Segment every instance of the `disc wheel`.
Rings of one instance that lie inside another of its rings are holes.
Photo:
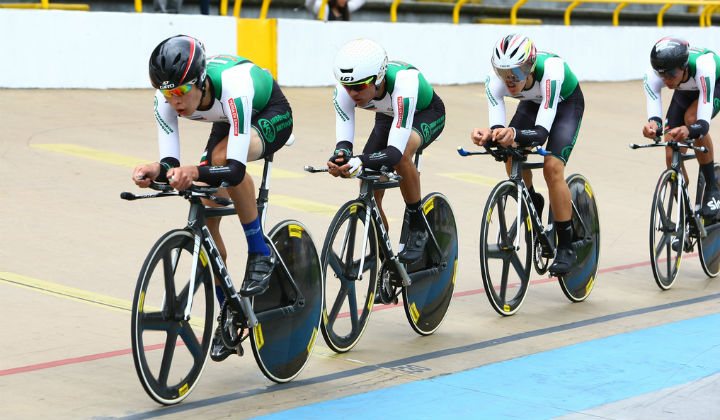
[[[598,213],[595,195],[587,179],[579,174],[573,174],[566,179],[570,192],[573,205],[572,223],[573,227],[573,248],[576,254],[576,260],[572,269],[567,273],[558,277],[560,285],[567,298],[574,302],[579,302],[585,300],[593,289],[599,261],[600,241],[600,230]]]
[[[439,253],[431,239],[427,241],[422,259],[407,266],[407,270],[412,280],[411,284],[403,289],[403,301],[406,315],[409,322],[414,331],[421,335],[430,335],[439,328],[447,313],[454,289],[458,255],[458,240],[454,214],[448,201],[441,193],[431,193],[424,198],[421,204],[426,218],[439,247]]]
[[[319,257],[312,238],[305,226],[294,220],[286,220],[275,226],[268,235],[275,247],[281,260],[276,266],[271,276],[268,291],[253,298],[253,309],[260,323],[250,330],[251,345],[257,363],[264,375],[272,381],[280,383],[287,382],[296,377],[308,362],[314,346],[321,318],[322,308],[323,285]],[[289,280],[288,272],[296,284],[302,296],[302,300]]]

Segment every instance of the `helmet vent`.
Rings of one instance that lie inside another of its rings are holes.
[[[341,73],[352,73],[353,71],[353,69],[351,68],[349,69],[339,69]]]

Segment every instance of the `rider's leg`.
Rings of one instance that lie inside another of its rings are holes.
[[[396,171],[403,178],[399,182],[400,189],[404,200],[406,204],[406,210],[409,215],[409,230],[407,240],[399,254],[400,260],[404,262],[412,262],[417,260],[421,257],[428,238],[421,212],[421,193],[419,173],[414,163],[414,155],[420,146],[422,141],[419,134],[415,131],[411,131],[406,148],[400,161],[395,167]]]
[[[377,207],[380,213],[386,232],[389,232],[389,225],[384,211],[382,207],[382,201],[384,196],[385,190],[376,190],[373,192],[375,200],[377,204]]]
[[[709,133],[696,141],[694,145],[705,147],[707,152],[696,152],[696,156],[700,167],[700,171],[706,180],[703,197],[703,203],[701,213],[706,217],[716,216],[720,210],[720,189],[717,184],[715,177],[714,160],[714,151],[711,137]],[[693,124],[697,122],[697,107],[698,103],[696,99],[686,111],[684,116],[685,124]]]
[[[569,188],[564,178],[564,169],[565,165],[563,161],[553,156],[546,156],[543,170],[544,176],[548,186],[551,206],[554,217],[554,224],[558,242],[557,246],[556,257],[549,269],[551,273],[561,273],[568,272],[575,258],[574,252],[572,249],[572,203]]]

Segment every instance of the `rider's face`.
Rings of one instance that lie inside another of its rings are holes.
[[[526,83],[526,80],[518,81],[508,80],[504,80],[505,85],[510,93],[511,95],[515,96],[520,94]]]
[[[197,109],[199,107],[202,96],[202,90],[197,86],[193,86],[189,91],[181,96],[174,96],[166,97],[167,101],[179,115],[187,116],[192,115]]]
[[[365,88],[361,90],[354,90],[346,88],[347,92],[356,105],[361,107],[367,105],[374,97],[377,91],[377,90],[373,82]]]
[[[674,69],[676,70],[661,73],[657,72],[656,73],[663,81],[668,88],[672,89],[676,89],[682,81],[684,75],[684,71],[679,69]]]

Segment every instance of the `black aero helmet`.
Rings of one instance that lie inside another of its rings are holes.
[[[177,35],[162,41],[152,52],[149,62],[149,73],[152,85],[157,89],[173,89],[192,82],[198,85],[203,84],[206,73],[206,63],[204,46],[198,39],[185,35]]]
[[[689,45],[687,41],[677,38],[667,37],[659,40],[654,46],[651,52],[650,58],[651,64],[654,70],[660,73],[668,72],[677,69],[684,70],[688,63],[689,55]]]

